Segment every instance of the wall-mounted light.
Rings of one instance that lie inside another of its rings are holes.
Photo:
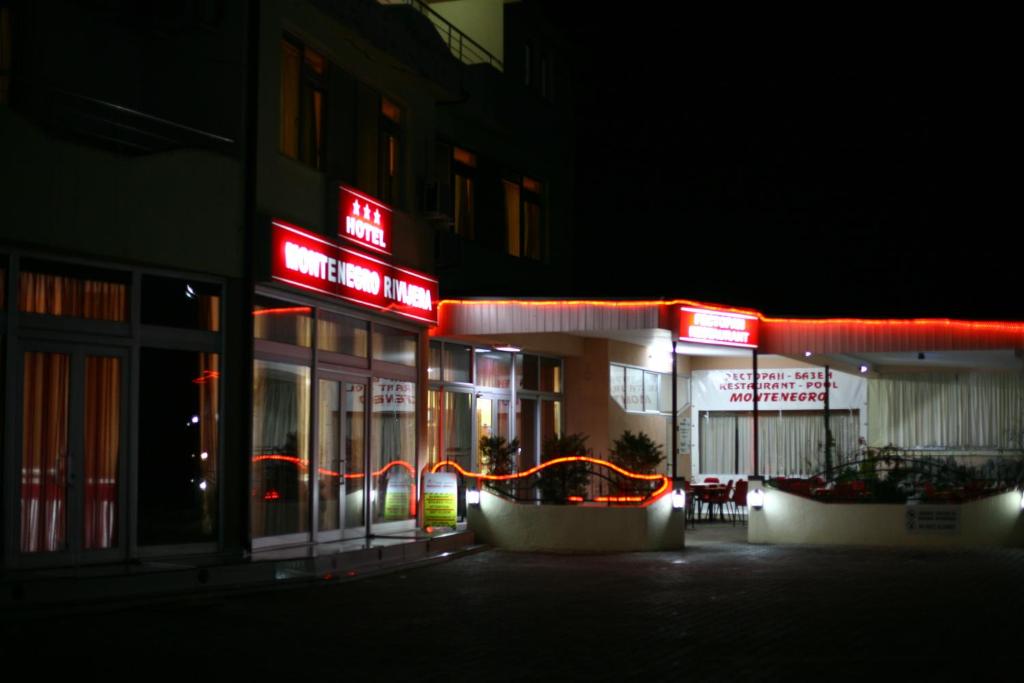
[[[751,477],[749,480],[749,488],[747,496],[747,503],[750,508],[756,510],[762,510],[764,506],[765,496],[765,492],[763,488],[763,480],[758,477]]]
[[[810,357],[813,355],[811,351],[809,350],[805,350],[803,355],[804,355],[805,359],[806,357]]]
[[[672,502],[672,507],[675,509],[684,509],[686,505],[686,495],[684,489],[676,489],[672,494],[671,498]]]
[[[867,365],[863,364],[859,366],[859,371],[862,375],[863,374],[867,373],[869,369]]]
[[[517,346],[509,344],[503,344],[505,345],[495,346],[494,349],[498,351],[516,353],[521,351],[521,348]]]
[[[466,502],[468,505],[472,505],[476,506],[480,505],[480,491],[477,489],[467,489],[466,494]]]

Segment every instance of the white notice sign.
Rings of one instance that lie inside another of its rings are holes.
[[[906,505],[906,531],[911,534],[958,534],[960,527],[960,507],[956,505]]]

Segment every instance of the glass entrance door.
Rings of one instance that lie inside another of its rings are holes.
[[[19,485],[19,548],[26,565],[117,559],[125,554],[125,485],[127,363],[124,351],[48,345],[26,348],[22,354]]]
[[[477,458],[476,471],[484,472],[484,465],[481,460],[482,454],[479,448],[480,438],[487,437],[499,436],[508,440],[510,433],[510,418],[509,414],[510,402],[507,398],[484,394],[477,396],[476,401]]]
[[[318,500],[317,512],[318,540],[324,541],[337,538],[364,536],[366,531],[366,501],[367,489],[365,481],[366,465],[366,381],[321,377],[318,388],[318,439],[317,462]]]

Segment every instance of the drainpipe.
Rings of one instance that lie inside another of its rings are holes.
[[[830,425],[830,374],[829,365],[824,366],[825,373],[824,412],[825,428],[826,432],[825,453],[825,459],[826,479],[830,481],[832,478],[832,454],[831,449],[832,437]]]
[[[672,406],[671,410],[672,414],[672,434],[671,457],[672,457],[671,470],[672,481],[674,487],[676,485],[677,471],[678,445],[678,416],[677,393],[677,342],[673,339],[672,346]]]
[[[759,445],[758,441],[759,421],[759,405],[758,382],[758,353],[755,347],[752,352],[753,386],[753,470],[752,475],[757,477],[759,473]]]
[[[241,407],[238,411],[243,432],[239,441],[246,457],[238,458],[244,469],[239,480],[245,483],[240,498],[241,544],[247,555],[252,553],[251,507],[250,503],[252,470],[249,456],[252,452],[254,329],[252,312],[254,303],[256,244],[257,225],[257,168],[259,137],[258,130],[258,95],[261,22],[260,17],[261,2],[248,2],[247,7],[246,86],[245,90],[244,115],[245,132],[243,154],[243,188],[243,276],[239,302],[242,309],[239,350],[239,375]]]

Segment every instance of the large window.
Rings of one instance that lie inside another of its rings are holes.
[[[257,537],[287,534],[308,531],[309,465],[309,418],[310,368],[291,364],[257,360],[254,369],[253,404],[253,457],[251,503],[252,536]]]
[[[6,518],[18,527],[18,549],[25,554],[68,553],[70,557],[122,557],[133,547],[141,554],[173,552],[171,546],[195,553],[195,543],[215,544],[219,535],[219,478],[222,329],[222,285],[208,281],[88,265],[15,257],[14,330],[19,350],[14,361],[19,389],[16,458],[9,463],[21,486]]]
[[[521,179],[503,181],[505,209],[506,243],[507,251],[510,255],[542,260],[544,251],[542,217],[542,184],[528,176]]]
[[[414,519],[416,515],[416,384],[412,382],[375,378],[372,385],[373,408],[371,416],[371,507],[374,523]]]
[[[138,484],[139,488],[139,543],[143,545],[162,545],[216,541],[218,512],[217,508],[219,444],[218,431],[220,370],[218,353],[143,348],[140,360],[139,446]]]
[[[328,64],[323,56],[288,35],[281,39],[280,118],[279,148],[282,154],[320,170],[324,168],[324,126],[325,106],[324,84]]]
[[[662,413],[671,412],[671,376],[634,367],[625,366],[612,363],[609,372],[610,394],[619,406],[628,412]]]
[[[400,327],[401,323],[383,324],[356,311],[341,311],[285,299],[270,289],[258,292],[254,312],[255,349],[251,513],[254,547],[265,548],[284,542],[331,541],[364,536],[376,526],[401,522],[384,530],[406,529],[415,519],[417,506],[417,473],[424,464],[418,457],[418,424],[417,383],[419,332]],[[433,395],[427,406],[428,416],[438,410],[439,397]]]

